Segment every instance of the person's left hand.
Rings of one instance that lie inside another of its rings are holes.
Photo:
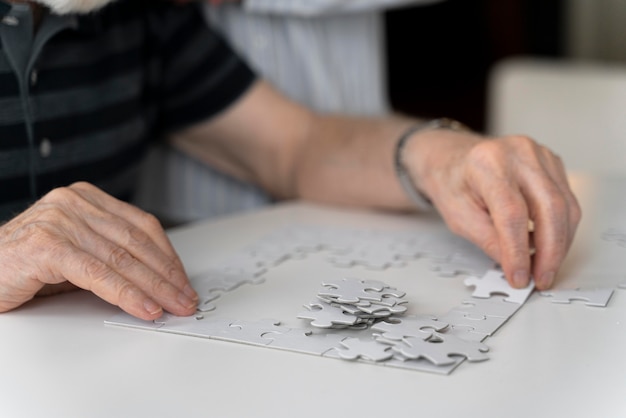
[[[525,136],[511,136],[493,139],[486,139],[477,135],[446,130],[432,130],[419,133],[407,146],[406,160],[416,183],[431,199],[451,230],[475,243],[502,266],[508,280],[514,287],[526,287],[532,274],[539,289],[549,288],[571,244],[581,216],[581,211],[577,201],[569,186],[561,159],[546,148]],[[529,224],[534,224],[534,232],[529,235]],[[537,252],[532,256],[531,247]]]

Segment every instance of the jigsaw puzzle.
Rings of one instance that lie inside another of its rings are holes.
[[[486,360],[487,346],[481,343],[514,314],[532,291],[532,285],[522,291],[510,288],[493,262],[472,244],[448,232],[417,235],[401,232],[391,233],[300,225],[273,232],[202,273],[191,277],[191,283],[200,296],[197,315],[182,318],[166,313],[156,321],[142,321],[122,313],[106,321],[107,324],[241,343],[346,360],[369,362],[384,366],[444,374],[449,374],[466,359],[471,362]],[[323,280],[315,300],[304,306],[306,310],[292,315],[307,322],[301,327],[289,327],[274,319],[246,321],[219,316],[219,306],[225,294],[234,291],[244,285],[263,285],[270,271],[283,263],[306,259],[312,253],[329,252],[327,259],[333,266],[356,267],[378,270],[392,267],[401,268],[411,261],[427,258],[440,275],[473,274],[464,282],[469,286],[475,286],[474,296],[440,317],[429,315],[406,315],[411,298],[402,291],[377,280],[337,277]]]

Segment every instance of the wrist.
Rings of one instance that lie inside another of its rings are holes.
[[[397,141],[394,151],[394,167],[399,182],[403,190],[413,206],[421,210],[432,210],[433,206],[429,196],[421,187],[418,180],[422,177],[414,175],[417,170],[409,164],[409,147],[420,133],[436,130],[445,130],[459,132],[470,132],[471,130],[461,123],[455,120],[446,118],[438,118],[427,122],[414,125],[407,129],[400,137]],[[410,160],[413,161],[416,159],[412,158]]]

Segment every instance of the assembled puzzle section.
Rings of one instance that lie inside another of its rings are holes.
[[[483,342],[495,333],[523,304],[533,288],[532,284],[520,291],[510,287],[494,263],[467,241],[446,232],[423,234],[340,229],[298,225],[272,233],[191,279],[192,284],[201,297],[196,316],[182,318],[167,314],[152,322],[138,320],[122,313],[108,320],[107,324],[228,341],[386,366],[444,374],[450,374],[462,361],[477,362],[487,360],[488,347]],[[244,320],[220,315],[220,296],[244,286],[263,286],[273,269],[285,262],[303,262],[311,253],[327,253],[325,259],[337,273],[322,279],[314,300],[304,305],[305,310],[292,313],[302,320],[302,327],[282,325],[290,318]],[[357,268],[370,269],[374,272],[389,269],[397,271],[412,260],[429,259],[433,270],[444,276],[473,273],[475,277],[466,278],[466,285],[475,287],[474,297],[466,299],[443,315],[406,315],[408,305],[419,306],[419,300],[429,295],[410,295],[381,281],[356,277],[349,270]]]

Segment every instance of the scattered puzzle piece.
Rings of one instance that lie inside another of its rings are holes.
[[[291,331],[283,333],[278,333],[268,332],[261,335],[270,341],[268,346],[272,348],[280,349],[308,354],[315,355],[321,355],[338,346],[341,341],[346,338],[344,335],[334,334],[313,334],[310,330],[292,329]]]
[[[374,340],[363,341],[358,338],[347,338],[339,343],[345,348],[335,348],[341,358],[349,360],[355,360],[359,358],[376,362],[383,361],[392,358],[393,355],[392,346],[382,344]]]
[[[395,322],[380,322],[372,326],[372,330],[382,332],[382,337],[392,340],[401,340],[407,337],[415,337],[425,339],[429,338],[433,331],[440,331],[444,329],[449,325],[446,322],[440,321],[434,316],[426,315],[416,315],[403,317]]]
[[[505,301],[523,305],[534,289],[534,282],[531,280],[527,287],[522,289],[516,289],[510,286],[506,280],[502,271],[498,270],[489,270],[482,278],[476,277],[469,277],[464,280],[465,286],[475,286],[472,296],[478,298],[489,298],[494,295],[506,295]]]
[[[488,360],[488,358],[485,354],[489,349],[485,344],[461,339],[451,334],[443,335],[445,334],[434,333],[432,338],[426,341],[419,338],[413,337],[409,337],[405,338],[403,343],[394,346],[393,350],[410,359],[424,358],[436,365],[449,365],[456,361],[449,356],[461,356],[472,362]]]
[[[488,299],[480,299],[476,298],[465,300],[458,306],[452,310],[461,312],[468,316],[473,317],[490,316],[494,317],[507,318],[511,317],[522,306],[519,304],[508,302],[502,298],[492,297]]]
[[[551,303],[557,303],[568,304],[572,301],[585,301],[586,306],[606,307],[613,293],[613,289],[609,288],[598,288],[596,289],[556,289],[540,292],[541,296],[551,297]]]
[[[311,325],[321,328],[332,328],[338,326],[348,326],[356,324],[358,318],[345,312],[342,308],[328,304],[317,302],[313,302],[304,306],[309,310],[307,311],[299,313],[297,317],[301,319],[307,319],[311,320]]]
[[[442,260],[434,261],[432,267],[434,271],[437,271],[440,276],[451,277],[461,274],[466,274],[480,277],[484,275],[487,271],[496,267],[496,263],[483,253],[476,253],[469,256],[456,253],[447,258]]]
[[[373,240],[375,241],[365,243],[355,247],[351,251],[330,257],[329,261],[339,267],[350,267],[356,265],[361,265],[368,268],[381,270],[391,267],[400,267],[406,264],[397,257],[394,249],[385,240]]]
[[[331,281],[326,281],[321,284],[325,287],[319,291],[317,295],[331,298],[335,301],[341,303],[357,303],[363,300],[374,301],[380,301],[382,297],[379,293],[371,292],[372,291],[380,292],[383,288],[375,283],[368,283],[363,280],[345,278],[341,280]]]
[[[447,323],[457,328],[466,327],[470,328],[473,332],[491,336],[506,322],[508,318],[481,316],[483,317],[470,317],[461,312],[453,310],[438,318],[439,320]]]

